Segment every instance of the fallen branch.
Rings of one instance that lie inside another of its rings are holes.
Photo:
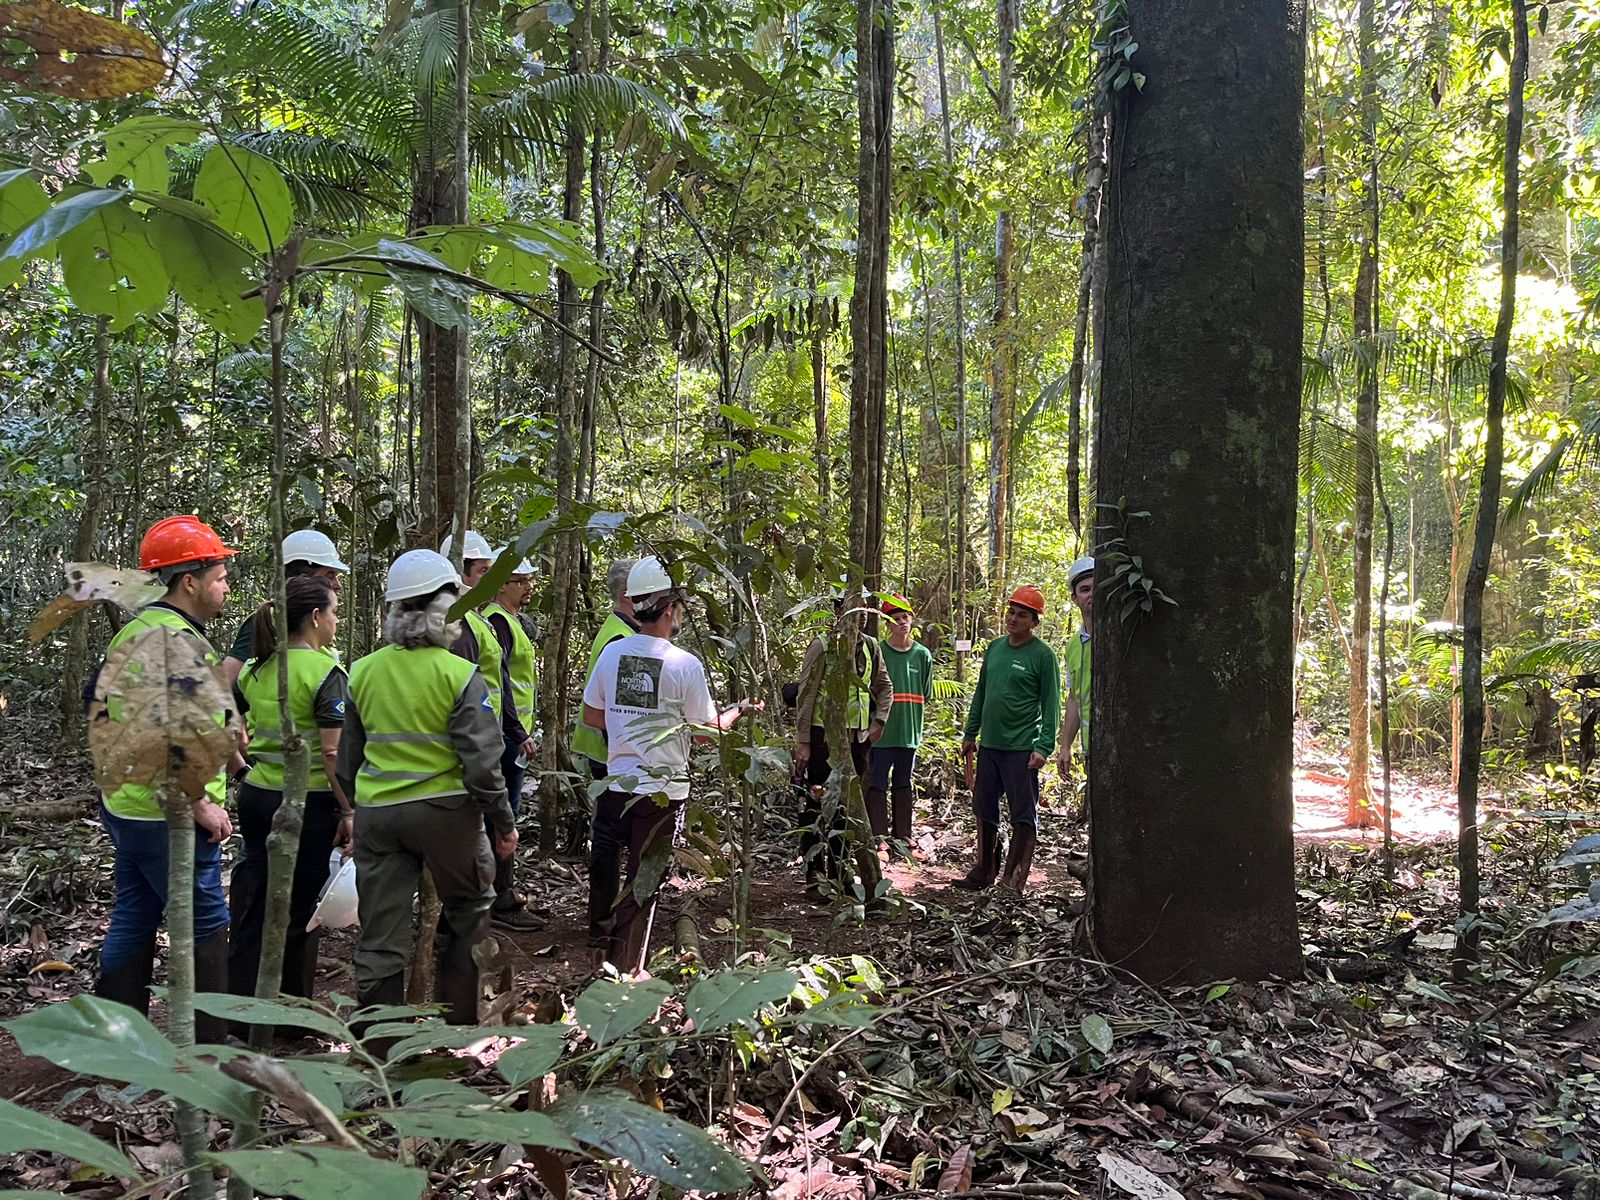
[[[367,1149],[320,1100],[308,1090],[298,1078],[276,1059],[261,1056],[236,1058],[220,1064],[224,1073],[248,1085],[268,1093],[332,1141],[346,1148],[365,1153]]]

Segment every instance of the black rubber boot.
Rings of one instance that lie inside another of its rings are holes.
[[[999,826],[979,823],[975,865],[967,876],[955,881],[953,886],[963,890],[983,890],[993,885],[999,871],[1001,847]]]
[[[892,806],[891,832],[894,838],[907,844],[911,841],[914,810],[914,794],[912,788],[895,788],[891,794]]]
[[[143,1015],[148,1015],[150,998],[149,989],[153,976],[156,947],[156,940],[152,935],[133,956],[109,971],[103,971],[95,987],[95,995],[126,1005]]]
[[[375,1006],[400,1006],[405,1004],[405,977],[403,973],[385,978],[369,988],[358,990],[357,1003],[360,1008]],[[356,1022],[351,1025],[352,1032],[358,1040],[362,1040],[368,1053],[381,1060],[386,1058],[390,1049],[400,1040],[397,1036],[368,1040],[363,1036],[372,1023]]]
[[[1015,865],[1007,878],[1007,885],[1020,895],[1025,892],[1030,877],[1037,839],[1037,829],[1031,826],[1018,824],[1013,826],[1013,841]]]
[[[890,821],[887,790],[869,786],[864,792],[865,805],[872,833],[881,841],[890,835]]]
[[[229,930],[224,928],[195,943],[194,950],[194,975],[196,992],[224,993],[228,991],[228,968]],[[221,1043],[226,1039],[229,1029],[226,1019],[211,1016],[197,1011],[195,1015],[195,1039],[197,1043]]]
[[[589,859],[588,930],[591,945],[598,947],[605,945],[612,929],[612,914],[619,894],[623,852],[623,846],[591,851]]]
[[[475,926],[462,935],[453,935],[448,946],[436,961],[434,992],[435,1001],[446,1006],[445,1021],[452,1025],[474,1025],[478,1023],[482,987],[480,972],[472,952],[474,946],[488,934],[489,916],[486,912]]]

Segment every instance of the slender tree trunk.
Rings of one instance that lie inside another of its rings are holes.
[[[195,827],[191,798],[169,782],[160,792],[168,836],[168,901],[164,915],[169,943],[167,962],[167,1033],[172,1043],[181,1048],[195,1045],[195,989],[194,929]],[[187,1195],[206,1200],[215,1195],[215,1177],[204,1159],[207,1149],[205,1114],[185,1101],[174,1101],[175,1120],[187,1173]]]
[[[1096,246],[1099,222],[1103,168],[1103,120],[1096,110],[1090,115],[1084,210],[1084,231],[1080,255],[1080,273],[1071,362],[1068,378],[1069,401],[1068,460],[1068,517],[1075,533],[1082,534],[1082,504],[1081,493],[1084,377],[1089,335],[1092,297],[1104,281],[1096,279],[1095,269],[1098,259]]]
[[[952,596],[952,624],[955,639],[969,637],[967,590],[969,574],[970,450],[966,370],[965,316],[962,243],[958,219],[948,214],[951,227],[951,256],[955,357],[955,437],[956,441],[955,562]],[[941,136],[947,168],[953,172],[955,165],[940,5],[935,1],[933,11],[940,100]],[[967,655],[956,653],[955,674],[958,681],[965,680]]]
[[[111,344],[109,318],[101,316],[96,319],[92,392],[92,405],[87,453],[82,457],[85,501],[71,543],[71,562],[87,562],[95,560],[102,521],[107,507],[108,479],[107,426],[111,403]],[[79,689],[88,669],[90,623],[84,618],[69,623],[67,649],[62,665],[62,685],[60,694],[61,736],[64,745],[80,745],[85,734],[83,703]]]
[[[1353,329],[1358,349],[1358,379],[1355,428],[1355,493],[1354,504],[1352,652],[1349,662],[1349,698],[1350,726],[1346,824],[1363,829],[1378,824],[1370,787],[1370,699],[1371,613],[1374,513],[1374,477],[1377,471],[1378,389],[1381,358],[1376,320],[1379,282],[1379,221],[1374,0],[1360,0],[1358,8],[1360,84],[1364,143],[1368,158],[1366,209],[1368,228],[1362,240],[1353,309]]]
[[[1016,314],[1013,269],[1015,232],[1014,214],[1006,207],[997,214],[995,232],[992,375],[993,381],[990,397],[989,522],[989,571],[991,592],[1003,590],[1008,569],[1011,480],[1017,387],[1014,319]],[[1017,0],[997,0],[997,32],[999,67],[999,114],[1004,145],[1011,148],[1018,134],[1014,102],[1014,55],[1017,26]]]
[[[809,344],[812,386],[814,439],[820,523],[823,530],[831,529],[830,510],[831,461],[828,422],[829,397],[826,370],[826,340],[828,332],[828,306],[817,295],[817,283],[814,271],[808,270],[808,286],[812,294]]]
[[[1098,524],[1099,590],[1092,724],[1091,887],[1098,956],[1153,983],[1298,975],[1301,961],[1294,892],[1290,617],[1303,306],[1303,8],[1289,0],[1130,0],[1127,15],[1139,42],[1138,63],[1159,86],[1120,94],[1111,128],[1105,238],[1110,249],[1106,304],[1117,330],[1106,344],[1104,384],[1096,431],[1096,490],[1151,516]],[[1110,550],[1138,556],[1139,569],[1176,602],[1122,621]]]
[[[539,698],[544,734],[542,757],[544,772],[540,788],[540,854],[551,855],[558,850],[563,791],[560,774],[563,742],[568,738],[569,711],[568,684],[571,633],[577,605],[578,564],[582,546],[581,532],[565,527],[556,539],[552,577],[552,611],[545,642],[544,679]],[[556,518],[564,523],[573,520],[577,469],[575,431],[579,410],[579,344],[564,331],[557,346],[557,415],[553,467],[556,489]],[[567,124],[563,218],[576,223],[582,218],[587,139],[584,128],[575,118]],[[564,325],[574,329],[582,316],[582,302],[576,281],[563,270],[558,273],[558,312]],[[575,38],[569,55],[573,71],[587,70],[585,50]],[[579,19],[587,23],[592,15],[587,12]]]
[[[1514,316],[1519,255],[1520,192],[1520,161],[1524,116],[1524,92],[1528,69],[1529,39],[1525,0],[1512,0],[1513,44],[1505,130],[1500,304],[1492,341],[1485,423],[1485,460],[1480,484],[1472,553],[1462,595],[1463,654],[1462,677],[1462,754],[1458,788],[1460,893],[1463,930],[1458,936],[1454,964],[1455,977],[1462,979],[1477,956],[1479,895],[1478,790],[1485,717],[1483,682],[1483,606],[1490,561],[1499,516],[1503,462],[1503,427],[1510,335]]]

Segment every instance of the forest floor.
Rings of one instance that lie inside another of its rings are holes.
[[[974,1190],[999,1200],[1063,1196],[1310,1198],[1361,1190],[1413,1200],[1542,1195],[1600,1197],[1600,990],[1583,979],[1540,982],[1557,955],[1593,943],[1527,926],[1556,899],[1551,863],[1576,836],[1597,828],[1593,797],[1570,813],[1542,793],[1516,801],[1485,798],[1485,966],[1469,983],[1450,979],[1455,897],[1448,777],[1397,772],[1393,879],[1383,873],[1381,834],[1343,830],[1342,764],[1303,737],[1296,780],[1298,899],[1307,977],[1294,983],[1215,985],[1157,992],[1095,960],[1081,916],[1084,892],[1069,867],[1088,834],[1057,788],[1048,797],[1031,894],[965,893],[949,886],[969,865],[971,827],[951,791],[922,803],[913,858],[888,869],[902,902],[892,919],[860,925],[840,910],[807,905],[791,837],[762,840],[743,952],[774,961],[843,959],[882,1001],[874,1027],[843,1039],[826,1065],[798,1082],[787,1062],[756,1063],[714,1113],[704,1103],[727,1064],[689,1055],[660,1090],[669,1108],[708,1124],[764,1169],[778,1200]],[[86,771],[19,755],[0,769],[1,1019],[90,987],[109,898],[109,852],[93,818]],[[522,877],[548,928],[500,938],[526,1008],[569,1002],[596,969],[583,935],[583,864],[525,860]],[[153,1168],[172,1153],[166,1109],[111,1085],[95,1086],[21,1053],[0,1032],[0,1094],[109,1136]],[[706,961],[733,957],[728,887],[674,880],[665,909],[694,915]],[[90,1179],[74,1184],[59,1159],[35,1154],[0,1157],[0,1185],[110,1195]],[[438,1192],[489,1198],[543,1194],[527,1168],[514,1168]],[[324,939],[319,995],[348,992],[353,937],[343,931]],[[658,920],[657,948],[674,926]]]

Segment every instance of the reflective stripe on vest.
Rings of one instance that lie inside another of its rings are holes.
[[[477,665],[483,676],[488,690],[492,710],[498,725],[502,715],[503,700],[501,667],[502,653],[498,639],[489,623],[476,611],[469,611],[466,618],[476,637],[478,644],[478,656]]]
[[[451,712],[478,668],[441,647],[402,649],[391,644],[356,662],[350,673],[350,692],[366,736],[363,764],[357,773],[355,802],[359,805],[385,805],[464,793],[463,768],[448,731]]]
[[[283,742],[278,691],[278,660],[275,656],[264,663],[252,660],[241,672],[237,683],[249,706],[245,719],[251,736],[250,753],[255,760],[246,781],[264,790],[281,791],[285,781]],[[306,647],[290,647],[287,661],[289,665],[289,703],[296,731],[309,740],[318,737],[315,715],[315,698],[330,674],[340,669],[335,661],[321,651]],[[307,790],[324,791],[330,787],[319,741],[311,749]]]
[[[1090,731],[1092,653],[1092,642],[1074,633],[1069,639],[1063,657],[1069,676],[1070,690],[1077,702],[1081,719],[1080,742],[1084,753],[1088,754]]]
[[[501,615],[508,623],[512,637],[512,647],[509,664],[511,694],[516,712],[524,728],[532,732],[536,722],[537,676],[535,653],[531,642],[519,619],[497,602],[486,606],[485,615]]]
[[[582,704],[578,708],[575,728],[572,734],[572,747],[574,751],[603,766],[608,763],[608,751],[605,737],[601,732],[583,721]],[[596,634],[591,646],[584,686],[592,675],[601,653],[612,641],[632,635],[635,630],[613,612],[609,615]]]
[[[159,606],[151,606],[142,610],[110,640],[107,650],[108,657],[112,651],[157,626],[167,626],[199,639],[205,645],[205,660],[214,667],[221,661],[207,639],[176,610]],[[148,784],[126,783],[112,793],[102,796],[107,810],[114,815],[125,819],[163,821],[165,817],[156,788]],[[226,761],[207,784],[206,794],[215,803],[222,805],[226,799]],[[226,725],[227,712],[213,714],[219,725]]]
[[[846,710],[846,727],[852,730],[866,729],[869,723],[868,717],[871,710],[871,690],[873,659],[874,652],[869,642],[864,641],[859,644],[864,652],[865,662],[860,671],[858,680],[852,680]]]

